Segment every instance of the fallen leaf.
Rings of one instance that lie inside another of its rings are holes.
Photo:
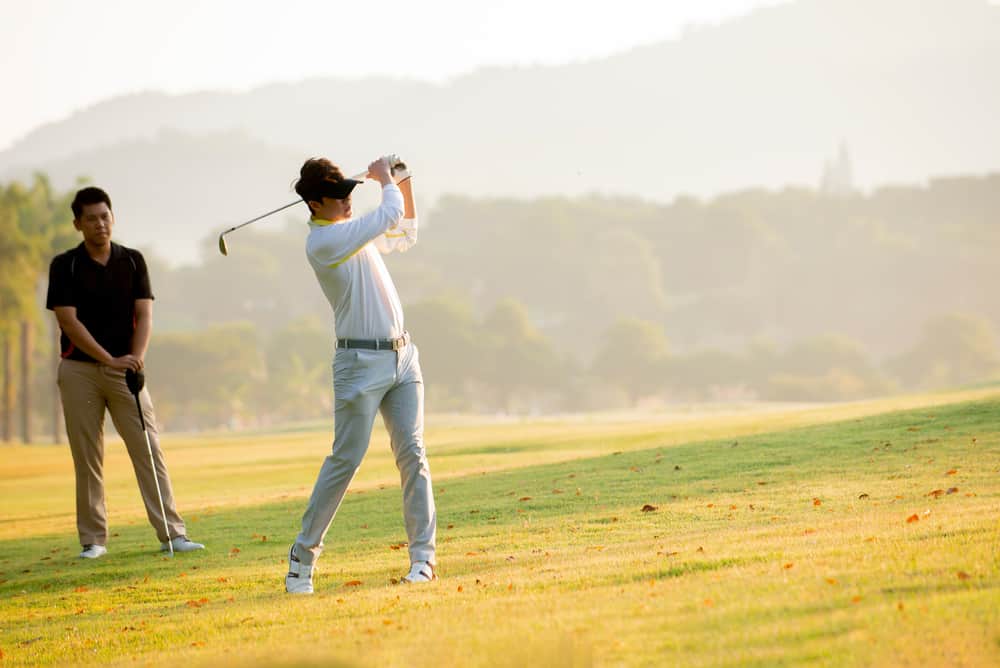
[[[714,507],[714,503],[708,503],[706,507],[710,508]]]
[[[79,593],[87,592],[88,588],[85,586],[79,586],[74,589],[74,592]]]
[[[963,571],[959,571],[956,576],[961,580],[966,580],[970,579],[971,576],[967,573]]]
[[[641,508],[641,512],[653,512],[657,510],[657,507],[650,504],[646,504]]]
[[[858,595],[851,597],[851,602],[855,604],[859,603],[862,599],[862,597]]]
[[[833,585],[837,585],[838,581],[834,578],[827,577],[829,578],[825,578],[825,580],[828,584]]]
[[[957,469],[951,469],[946,472],[946,475],[953,475],[957,473]]]
[[[362,582],[359,580],[353,580],[345,582],[343,586],[348,587],[354,587],[361,586]]]
[[[463,592],[463,587],[462,585],[458,585],[457,590],[459,593]]]
[[[785,570],[793,568],[794,564],[792,563],[785,563],[783,567]]]
[[[705,599],[704,602],[703,602],[705,606],[710,607],[714,605],[714,603],[712,599]]]
[[[449,529],[453,529],[454,527],[454,525],[452,524],[448,524],[446,528]]]
[[[872,536],[865,539],[864,538],[864,542],[875,542],[876,540],[877,539],[873,536]]]
[[[199,608],[203,606],[208,602],[208,598],[202,598],[198,600],[188,600],[186,604],[189,607],[195,608]]]
[[[927,496],[931,496],[935,498],[939,498],[941,496],[945,494],[945,491],[941,489],[935,489],[928,493]]]
[[[953,494],[958,492],[960,488],[954,487],[950,487],[946,492],[946,494]]]
[[[233,547],[230,551],[230,556],[234,556],[240,553],[242,551],[237,547]]]
[[[907,523],[911,523],[918,522],[920,518],[917,514],[913,514],[905,519]]]
[[[803,535],[807,535],[816,533],[816,529],[810,528],[808,528],[804,530]]]
[[[898,602],[897,607],[897,608],[899,611],[903,611],[904,607],[904,605],[902,602]]]
[[[205,643],[202,641],[195,641],[197,642],[192,642],[191,645],[193,647],[204,647]]]
[[[519,501],[527,501],[532,499],[533,498],[529,496],[519,497]]]
[[[702,552],[703,554],[704,550],[703,547],[699,546],[696,551],[698,552]]]
[[[467,551],[466,556],[477,556],[477,553],[475,552],[468,552]]]
[[[813,500],[813,504],[814,506],[818,506],[822,505],[822,501],[818,498],[814,498]]]
[[[563,492],[563,490],[559,489],[553,489],[552,492],[552,494],[562,494]]]
[[[226,577],[219,577],[218,576],[217,581],[221,583],[225,583],[229,581],[230,580]]]

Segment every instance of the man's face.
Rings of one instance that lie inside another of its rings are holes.
[[[343,199],[337,199],[329,197],[323,197],[321,202],[315,202],[314,215],[315,218],[337,222],[349,219],[352,213],[351,202],[351,196],[349,195]]]
[[[74,225],[83,235],[85,242],[94,246],[103,246],[110,242],[114,218],[113,213],[106,203],[84,204],[80,217],[74,221]]]

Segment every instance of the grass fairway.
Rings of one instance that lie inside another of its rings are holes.
[[[1000,664],[1000,391],[987,390],[807,409],[506,422],[430,418],[427,437],[438,501],[439,582],[419,587],[390,584],[407,569],[397,480],[381,429],[328,536],[313,597],[291,597],[282,592],[287,553],[321,460],[329,449],[329,429],[273,434],[164,437],[176,493],[192,538],[209,544],[206,552],[163,558],[143,514],[123,446],[109,442],[106,474],[112,536],[107,556],[94,562],[76,559],[72,467],[67,447],[0,447],[0,649],[3,665],[101,664],[479,666],[684,665],[994,666]]]

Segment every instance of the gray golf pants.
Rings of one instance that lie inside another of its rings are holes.
[[[411,562],[420,561],[435,562],[436,514],[430,471],[423,441],[423,384],[416,346],[411,343],[398,351],[385,350],[337,349],[334,358],[335,433],[332,453],[324,460],[302,521],[302,529],[295,542],[294,551],[303,564],[314,564],[324,549],[323,539],[368,448],[376,412],[380,411],[390,436],[391,447],[401,477],[404,523],[407,534]]]

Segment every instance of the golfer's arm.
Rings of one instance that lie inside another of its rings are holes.
[[[416,212],[412,189],[412,176],[398,184],[398,187],[403,196],[404,208],[403,219],[416,219]]]
[[[391,184],[384,187],[382,202],[378,208],[352,221],[327,226],[310,235],[308,253],[318,263],[329,266],[336,266],[351,257],[368,243],[398,223],[403,213],[404,205],[398,188]]]
[[[77,319],[77,309],[73,306],[55,306],[54,311],[60,328],[75,346],[98,362],[107,365],[111,363],[113,358],[94,338],[87,328]]]
[[[131,346],[131,354],[143,360],[146,353],[151,336],[152,328],[152,323],[153,299],[137,299],[135,302],[135,329],[132,337]]]

